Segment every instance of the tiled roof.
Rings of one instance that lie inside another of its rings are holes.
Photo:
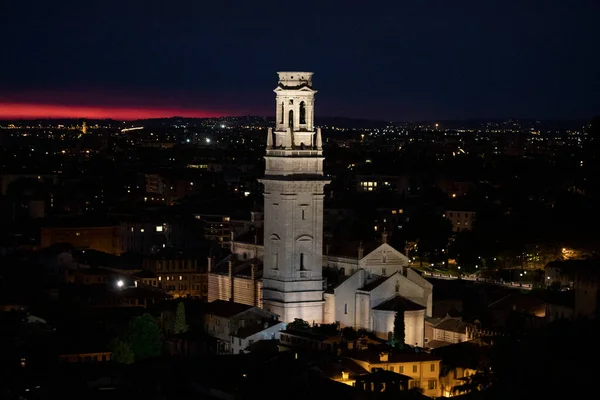
[[[394,311],[401,307],[406,311],[414,311],[423,310],[427,308],[414,302],[399,295],[396,296],[382,303],[375,307],[374,306],[374,310],[389,311]]]
[[[388,353],[388,361],[386,362],[393,363],[413,362],[430,361],[438,361],[442,358],[423,352],[390,352],[389,347],[385,345],[381,346],[374,346],[366,350],[359,350],[352,353],[351,358],[362,361],[368,362],[371,364],[375,364],[386,363],[380,360],[380,355],[383,351]]]
[[[229,318],[239,314],[252,308],[254,306],[227,301],[221,300],[217,300],[209,303],[209,313],[217,316],[225,318]]]
[[[427,347],[431,349],[435,349],[451,345],[452,343],[440,340],[432,340],[427,343]]]
[[[246,338],[269,328],[282,323],[281,321],[270,319],[271,320],[260,321],[255,323],[251,322],[247,322],[245,326],[241,328],[231,336],[242,338]]]
[[[470,324],[464,322],[458,319],[452,318],[447,319],[443,320],[433,327],[436,329],[459,333],[465,333]]]
[[[342,372],[349,373],[350,377],[356,377],[356,376],[368,374],[369,372],[352,360],[347,358],[342,358],[337,360],[333,360],[329,362],[325,362],[318,366],[318,368],[321,372],[322,375],[330,379],[340,379],[342,376]]]

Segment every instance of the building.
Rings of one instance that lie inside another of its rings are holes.
[[[264,224],[234,238],[231,243],[231,255],[217,263],[212,262],[208,275],[209,301],[224,300],[262,307],[278,315],[285,323],[299,317],[310,323],[338,323],[343,327],[376,331],[378,336],[387,339],[393,330],[393,317],[397,307],[403,306],[408,331],[407,343],[422,347],[424,335],[424,317],[431,316],[432,302],[432,285],[417,272],[409,268],[409,259],[387,243],[387,233],[383,233],[381,242],[375,244],[323,243],[323,188],[327,181],[323,179],[320,129],[313,128],[312,119],[314,91],[311,86],[311,74],[280,73],[280,85],[277,91],[277,130],[268,132],[265,180],[261,180],[265,186]],[[334,272],[335,279],[324,282],[323,269]],[[297,112],[305,116],[300,119],[295,117]]]
[[[476,327],[472,324],[463,322],[461,318],[452,317],[447,315],[443,318],[432,318],[427,320],[425,324],[426,340],[427,347],[432,348],[442,347],[442,346],[464,342],[472,339],[470,332]]]
[[[224,354],[238,354],[256,341],[266,339],[279,339],[279,332],[285,329],[285,324],[277,320],[276,316],[257,307],[250,306],[228,301],[217,300],[209,304],[209,308],[205,316],[205,331],[210,335],[220,340],[219,345],[219,353]]]
[[[395,176],[375,174],[365,175],[357,174],[356,179],[356,190],[360,193],[370,192],[377,193],[394,193],[403,194],[408,188],[408,182],[405,176]]]
[[[474,223],[476,219],[476,212],[472,211],[463,211],[449,210],[444,213],[445,218],[451,222],[452,226],[452,231],[455,232],[467,231],[471,231]]]
[[[199,220],[203,223],[204,235],[205,239],[216,241],[221,247],[229,249],[231,245],[231,240],[237,234],[245,233],[251,226],[258,227],[262,226],[262,212],[251,212],[250,219],[248,220],[232,218],[230,215],[228,215],[194,214],[195,219]]]
[[[485,374],[489,372],[492,340],[475,339],[467,342],[463,342],[442,347],[431,351],[433,355],[443,360],[443,366],[440,376],[440,388],[442,396],[447,397],[452,397],[461,393],[466,393],[471,389],[468,385],[463,388],[460,387],[468,383],[468,378],[477,374]],[[480,390],[486,389],[482,387]]]
[[[95,226],[84,224],[77,224],[71,226],[41,227],[41,247],[44,248],[59,243],[71,243],[75,249],[91,249],[115,255],[121,254],[123,250],[122,246],[121,229],[119,225]]]
[[[409,385],[409,389],[416,388],[421,389],[423,394],[432,397],[438,397],[441,393],[439,381],[441,358],[427,353],[409,353],[389,352],[389,350],[378,352],[372,349],[356,351],[350,358],[364,369],[370,372],[374,372],[382,370],[401,374],[410,378]]]
[[[259,181],[264,185],[264,231],[263,308],[280,316],[281,320],[289,322],[297,318],[319,323],[323,321],[323,292],[322,259],[324,186],[330,182],[324,177],[321,129],[314,127],[314,97],[316,93],[312,86],[312,72],[279,72],[279,84],[276,89],[276,128],[268,130],[265,177]]]
[[[212,302],[217,300],[230,301],[251,306],[262,307],[263,303],[262,288],[262,261],[257,258],[242,258],[236,254],[232,254],[217,264],[213,265],[215,259],[209,258],[208,265],[208,301]]]
[[[378,337],[388,339],[392,337],[394,316],[397,310],[403,309],[405,317],[405,342],[410,345],[424,347],[424,334],[425,318],[432,315],[432,284],[408,266],[409,262],[408,258],[387,243],[387,236],[384,232],[381,244],[370,244],[374,249],[364,256],[365,248],[361,242],[352,257],[352,246],[332,248],[324,261],[329,268],[339,272],[336,276],[337,282],[332,282],[325,292],[324,323],[338,323],[343,327],[347,326],[356,329],[364,329],[375,332]]]
[[[161,288],[175,298],[183,297],[208,298],[208,279],[206,271],[206,258],[200,258],[182,251],[176,251],[171,249],[167,249],[145,257],[143,261],[144,272],[136,274],[135,277],[140,279],[144,284]]]

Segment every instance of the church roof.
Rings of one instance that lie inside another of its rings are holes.
[[[384,282],[389,278],[391,278],[388,276],[378,276],[373,280],[366,284],[361,288],[358,290],[365,291],[372,291]]]
[[[420,305],[410,300],[399,295],[396,296],[377,306],[373,308],[374,310],[387,311],[394,311],[401,307],[406,311],[414,311],[423,310],[427,308]]]

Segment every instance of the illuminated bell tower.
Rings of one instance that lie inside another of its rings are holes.
[[[260,180],[264,187],[264,243],[263,308],[279,315],[283,322],[292,322],[296,317],[311,323],[321,323],[323,319],[323,303],[322,252],[324,186],[330,182],[323,176],[323,163],[321,129],[314,129],[314,98],[316,91],[312,87],[312,72],[279,72],[279,82],[276,90],[276,130],[268,129],[266,156],[266,169],[264,179]]]

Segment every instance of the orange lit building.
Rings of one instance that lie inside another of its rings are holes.
[[[76,248],[92,249],[115,255],[121,254],[122,250],[121,228],[118,226],[81,226],[75,227],[72,226],[68,227],[45,227],[41,228],[41,247],[44,248],[59,243],[70,243]]]

